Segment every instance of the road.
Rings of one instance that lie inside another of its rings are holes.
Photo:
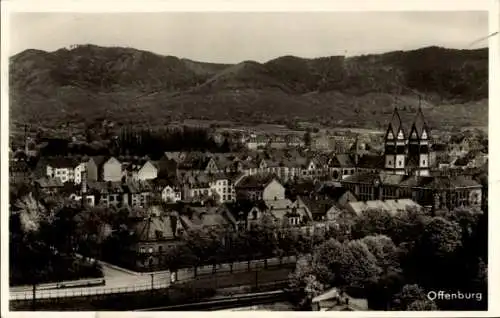
[[[35,298],[55,298],[74,297],[90,295],[123,293],[155,289],[167,288],[171,286],[169,271],[164,271],[152,273],[137,273],[102,262],[103,269],[105,280],[105,285],[88,287],[58,288],[53,287],[49,288],[40,285],[36,292]],[[251,266],[250,272],[245,261],[240,264],[235,263],[233,267],[233,274],[229,273],[228,268],[224,263],[221,267],[226,268],[213,275],[210,266],[199,269],[198,276],[194,277],[184,270],[183,284],[191,284],[197,288],[201,288],[210,286],[216,288],[249,284],[254,284],[256,279],[272,281],[273,278],[282,275],[288,276],[290,268],[283,268],[272,262],[276,267],[266,270],[262,268],[257,268],[259,260],[256,264]],[[10,300],[18,300],[33,299],[32,286],[21,286],[10,289]],[[285,263],[292,264],[295,260],[289,260]]]

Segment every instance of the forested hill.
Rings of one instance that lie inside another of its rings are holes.
[[[431,47],[410,51],[396,51],[383,54],[352,57],[336,56],[308,59],[291,56],[283,56],[264,63],[245,61],[238,64],[220,64],[200,62],[128,48],[81,45],[69,49],[61,49],[54,52],[27,50],[10,58],[10,81],[11,115],[13,119],[55,125],[62,122],[105,118],[121,122],[161,124],[168,120],[188,118],[264,122],[284,122],[296,119],[318,121],[333,125],[372,126],[383,125],[388,119],[387,113],[398,103],[408,111],[408,117],[415,110],[419,95],[423,96],[424,106],[438,124],[483,125],[487,124],[488,66],[488,49],[460,50]]]

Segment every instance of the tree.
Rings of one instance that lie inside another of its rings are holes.
[[[360,240],[368,247],[368,249],[375,258],[379,267],[386,273],[395,271],[398,272],[400,271],[400,266],[398,256],[398,249],[393,242],[391,238],[385,235],[377,235],[375,236],[367,236]]]
[[[426,226],[419,242],[419,247],[421,251],[433,258],[443,258],[457,251],[458,248],[462,246],[461,237],[461,227],[455,222],[449,221],[441,217],[434,217]]]
[[[375,257],[369,250],[365,243],[359,240],[356,240],[345,243],[347,251],[344,267],[341,275],[342,279],[348,287],[350,292],[349,293],[353,295],[365,295],[365,289],[372,284],[376,283],[380,277],[382,270],[378,265]]]
[[[352,234],[354,238],[362,238],[368,235],[386,234],[390,232],[394,225],[394,219],[388,212],[383,210],[369,209],[359,216],[355,222],[352,229]]]
[[[329,280],[328,275],[328,269],[323,265],[316,262],[311,262],[310,258],[300,257],[297,261],[295,269],[289,276],[289,287],[300,294],[299,302],[299,306],[306,307],[310,306],[311,300],[315,297],[324,292],[326,286],[323,282]],[[324,280],[319,279],[316,275],[320,275]]]
[[[424,300],[417,300],[409,304],[406,310],[411,311],[434,311],[438,310],[438,308],[434,302],[430,300],[426,299]]]
[[[403,286],[400,292],[394,297],[393,304],[393,309],[403,311],[411,310],[414,311],[418,310],[421,311],[433,310],[437,310],[436,304],[431,300],[427,298],[425,292],[421,287],[416,284],[410,284]]]

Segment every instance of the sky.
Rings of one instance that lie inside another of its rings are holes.
[[[486,40],[470,46],[473,42],[488,35],[488,15],[486,11],[427,12],[423,11],[389,12],[366,12],[300,12],[264,13],[232,12],[106,13],[54,13],[48,12],[24,13],[12,13],[10,17],[10,56],[30,48],[50,51],[76,44],[93,44],[101,46],[112,46],[131,47],[156,53],[207,62],[234,63],[249,60],[264,62],[279,56],[288,55],[310,58],[335,55],[355,55],[386,52],[396,50],[409,50],[429,46],[441,46],[451,48],[477,48],[487,46]]]

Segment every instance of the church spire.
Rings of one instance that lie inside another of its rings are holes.
[[[412,126],[413,126],[412,130],[413,130],[417,133],[417,138],[422,139],[426,139],[428,138],[427,133],[428,135],[428,128],[422,109],[421,97],[419,94],[419,104],[417,112]]]

